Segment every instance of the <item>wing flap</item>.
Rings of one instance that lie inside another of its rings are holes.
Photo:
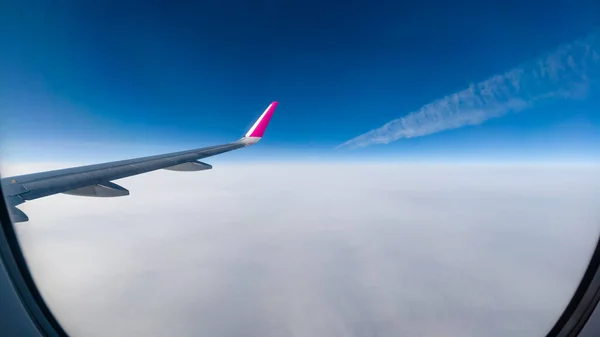
[[[126,196],[130,194],[129,191],[121,186],[111,182],[87,186],[64,192],[61,193],[78,196],[99,197],[111,197]]]
[[[12,206],[9,205],[8,209],[11,219],[14,223],[21,222],[25,222],[29,220],[28,216],[21,210],[16,207]]]
[[[9,196],[5,198],[6,202],[7,208],[8,209],[10,217],[13,222],[23,222],[28,221],[28,216],[22,211],[15,206],[19,205],[25,202],[24,200],[17,196]]]
[[[187,171],[198,171],[212,169],[212,165],[198,161],[191,161],[193,162],[188,162],[181,164],[164,168],[165,170],[176,171],[184,172]]]

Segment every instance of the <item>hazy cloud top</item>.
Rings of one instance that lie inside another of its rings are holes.
[[[529,107],[537,101],[558,97],[580,99],[586,97],[591,84],[600,78],[600,31],[595,31],[587,36],[568,44],[563,45],[554,51],[527,62],[503,74],[495,75],[484,81],[471,85],[467,88],[429,103],[417,110],[349,140],[338,146],[338,148],[348,147],[350,148],[363,147],[375,144],[386,144],[399,139],[423,136],[449,129],[459,128],[464,126],[480,124],[492,118],[500,117],[508,113],[521,111]]]
[[[20,205],[32,220],[18,226],[18,232],[41,292],[69,333],[75,336],[199,336],[521,336],[544,335],[563,310],[582,274],[599,232],[600,181],[597,168],[382,165],[287,165],[221,166],[210,172],[184,173],[162,171],[116,181],[132,191],[128,198],[96,199],[59,195]]]

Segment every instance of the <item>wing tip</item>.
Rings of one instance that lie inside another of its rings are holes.
[[[242,142],[246,144],[253,144],[259,141],[263,136],[266,130],[272,116],[279,103],[278,101],[273,101],[265,110],[242,139]]]

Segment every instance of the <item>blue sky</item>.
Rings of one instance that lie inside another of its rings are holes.
[[[600,23],[600,5],[591,0],[578,1],[528,2],[504,1],[451,3],[431,1],[393,2],[250,1],[182,2],[165,2],[161,5],[139,1],[83,1],[11,2],[0,21],[3,33],[0,51],[0,102],[4,156],[13,160],[80,161],[93,162],[185,149],[238,139],[272,100],[281,102],[263,142],[254,148],[224,157],[285,159],[296,158],[395,160],[559,160],[598,160],[600,156],[600,100],[593,95],[599,72],[587,73],[590,89],[575,98],[558,98],[536,102],[519,111],[472,125],[363,148],[333,150],[336,146],[453,93],[507,71],[584,36],[595,33]],[[597,38],[590,47],[600,50]]]

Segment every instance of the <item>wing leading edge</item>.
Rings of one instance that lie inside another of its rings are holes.
[[[16,176],[1,179],[2,189],[4,193],[13,222],[23,222],[28,221],[27,215],[15,206],[28,201],[59,193],[82,196],[104,197],[128,196],[130,191],[110,181],[162,169],[177,171],[196,171],[212,169],[211,165],[198,161],[201,159],[238,149],[255,144],[262,138],[273,113],[279,102],[272,102],[253,125],[246,135],[237,141],[231,143],[178,152],[99,164],[71,168]]]

